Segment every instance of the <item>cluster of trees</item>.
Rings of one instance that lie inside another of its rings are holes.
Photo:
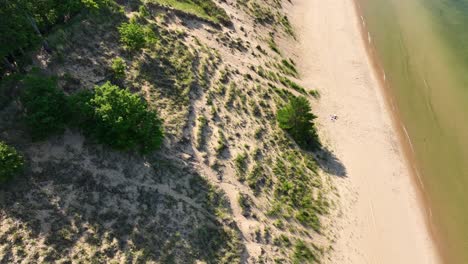
[[[102,6],[109,4],[112,0],[0,0],[0,58],[2,61],[0,70],[12,69],[17,61],[17,58],[24,54],[26,50],[37,44],[42,42],[45,48],[49,49],[48,45],[43,36],[46,33],[55,25],[65,22],[84,9],[96,9]]]
[[[280,128],[288,132],[290,135],[300,146],[311,149],[317,148],[321,145],[319,140],[314,121],[317,117],[312,113],[310,104],[306,97],[301,96],[299,97],[292,96],[287,104],[277,112],[277,118]]]
[[[56,79],[35,74],[26,77],[24,81],[25,90],[20,98],[25,110],[24,118],[33,140],[40,140],[52,135],[61,133],[68,126],[77,128],[98,142],[119,150],[129,151],[136,150],[142,153],[147,153],[159,147],[163,139],[162,123],[154,110],[150,109],[146,102],[137,95],[110,83],[95,87],[94,91],[85,90],[66,97],[62,90],[58,88]]]

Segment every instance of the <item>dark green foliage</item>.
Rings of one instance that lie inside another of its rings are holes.
[[[67,98],[70,114],[69,124],[73,127],[82,129],[83,131],[87,131],[89,132],[92,128],[94,124],[93,115],[94,117],[94,109],[91,104],[91,100],[94,96],[93,92],[86,90],[82,90],[72,95]]]
[[[281,128],[288,132],[291,136],[300,146],[313,148],[320,146],[320,144],[316,130],[313,121],[316,117],[315,115],[311,113],[311,107],[307,99],[301,96],[302,97],[291,97],[288,104],[284,107],[279,110],[277,114],[277,119]]]
[[[24,81],[24,91],[21,97],[21,101],[25,111],[24,117],[26,125],[30,131],[33,140],[39,140],[44,139],[50,135],[62,133],[65,127],[68,117],[69,109],[68,109],[66,97],[62,90],[58,90],[56,79],[33,74],[26,77]]]
[[[6,76],[1,80],[0,81],[0,110],[9,104],[13,98],[13,91],[15,87],[21,80],[22,76],[19,74],[13,74]]]
[[[43,34],[48,33],[55,25],[64,23],[84,9],[96,9],[110,4],[111,0],[44,0],[40,1],[34,0],[0,0],[0,39],[0,60],[2,60],[0,68],[6,69],[14,66],[13,62],[17,61],[18,57],[24,55],[24,52],[43,41]]]
[[[94,111],[94,128],[90,129],[99,142],[120,150],[128,150],[137,149],[143,153],[147,153],[157,148],[161,145],[163,137],[162,125],[156,113],[148,108],[148,104],[137,95],[113,85],[108,82],[101,86],[95,87],[95,93],[90,103]]]
[[[317,258],[312,250],[301,240],[298,240],[294,246],[293,257],[293,263],[296,264],[316,263],[317,262]]]
[[[24,163],[24,159],[14,148],[9,146],[5,142],[0,141],[0,184],[10,179],[20,172],[23,167]]]
[[[132,22],[128,23],[122,23],[118,29],[120,34],[120,39],[122,43],[127,49],[135,51],[141,49],[145,46],[146,42],[145,33],[144,27],[135,22]]]

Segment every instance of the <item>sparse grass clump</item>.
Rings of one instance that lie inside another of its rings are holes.
[[[270,37],[268,40],[268,45],[275,53],[280,54],[281,54],[281,53],[278,46],[277,45],[275,41],[273,36],[271,34]]]
[[[291,24],[287,16],[285,15],[281,17],[280,22],[280,23],[283,27],[286,33],[294,38],[295,38],[295,33]]]
[[[285,77],[282,77],[282,75],[279,79],[281,83],[285,86],[290,88],[304,95],[307,95],[307,93],[304,87],[303,87],[291,80]]]
[[[261,189],[267,182],[266,176],[264,172],[264,168],[260,165],[259,164],[255,164],[251,171],[249,173],[246,178],[247,184],[247,185],[257,193],[261,190]]]
[[[304,241],[300,240],[295,243],[292,256],[292,260],[294,264],[298,264],[315,263],[318,261],[317,257],[312,250],[306,245]]]
[[[238,201],[239,205],[240,206],[242,211],[242,215],[246,217],[250,216],[252,207],[252,203],[253,203],[251,198],[245,194],[240,193],[238,197]]]
[[[247,155],[245,152],[243,153],[238,154],[234,160],[234,165],[236,170],[236,174],[237,174],[239,180],[244,180],[245,178],[245,174],[247,170]]]
[[[218,156],[227,148],[227,144],[226,139],[223,133],[222,133],[220,129],[218,135],[218,140],[217,145],[215,149],[215,151]]]
[[[205,131],[208,124],[208,122],[205,116],[200,116],[198,119],[198,124],[196,138],[196,145],[198,149],[202,149],[204,146],[206,142],[206,139],[204,135],[204,131]]]
[[[5,182],[12,178],[22,170],[24,163],[24,159],[21,154],[20,154],[12,147],[1,141],[0,142],[0,184]]]
[[[282,59],[280,64],[277,66],[282,72],[291,76],[296,77],[298,76],[298,72],[294,64],[293,64],[289,61],[290,60]]]

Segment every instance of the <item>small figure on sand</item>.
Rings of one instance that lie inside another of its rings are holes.
[[[337,121],[338,117],[336,114],[332,114],[330,117],[330,118],[332,122]]]

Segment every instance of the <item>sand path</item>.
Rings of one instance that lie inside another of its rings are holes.
[[[360,32],[360,19],[355,10],[353,0],[293,0],[293,9],[290,13],[298,32],[300,47],[296,50],[304,82],[306,87],[317,88],[321,94],[321,100],[314,107],[314,111],[318,114],[321,133],[336,155],[346,168],[347,176],[336,179],[343,214],[334,225],[337,236],[331,263],[439,263],[435,247],[427,228],[424,209],[418,199],[417,191],[402,153],[396,132],[392,125],[391,114],[387,109],[381,88],[368,58]],[[335,123],[329,119],[332,114],[338,115],[338,119]]]

